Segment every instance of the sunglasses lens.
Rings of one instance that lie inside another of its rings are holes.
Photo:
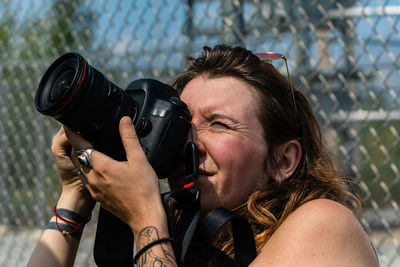
[[[285,58],[285,56],[279,53],[269,52],[265,52],[267,53],[256,53],[255,55],[259,57],[261,61],[262,60],[265,61],[269,61],[283,59]]]

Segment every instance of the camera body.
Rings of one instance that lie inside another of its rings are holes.
[[[177,91],[168,85],[153,79],[141,79],[131,82],[125,91],[105,78],[102,73],[90,65],[80,54],[72,52],[62,55],[48,68],[41,80],[35,98],[36,109],[43,114],[54,118],[63,124],[76,131],[93,144],[95,148],[117,160],[125,160],[126,156],[119,133],[119,120],[126,115],[132,118],[140,143],[150,163],[160,179],[166,177],[176,165],[178,157],[182,151],[190,128],[190,115],[186,105],[179,98]]]
[[[176,91],[171,87],[156,80],[150,79],[140,79],[132,82],[127,87],[126,92],[134,99],[136,103],[142,103],[136,107],[137,114],[134,121],[135,129],[142,147],[150,163],[160,178],[166,177],[177,164],[177,156],[181,153],[187,138],[188,132],[191,126],[191,118],[185,103],[180,100]]]

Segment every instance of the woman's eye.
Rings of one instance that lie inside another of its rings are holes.
[[[212,126],[224,128],[229,129],[229,126],[227,124],[217,121],[211,123]]]

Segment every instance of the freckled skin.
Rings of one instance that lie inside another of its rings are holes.
[[[181,98],[187,104],[192,115],[192,121],[195,142],[198,146],[200,159],[200,172],[198,184],[201,191],[201,203],[203,214],[217,207],[224,207],[230,209],[236,207],[245,201],[248,195],[267,180],[264,165],[266,149],[263,139],[263,129],[257,118],[258,93],[248,84],[232,77],[223,77],[210,79],[200,76],[189,82],[184,89]]]

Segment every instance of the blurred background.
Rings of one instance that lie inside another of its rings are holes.
[[[34,95],[40,79],[49,65],[61,54],[71,51],[78,51],[95,67],[104,73],[109,80],[124,88],[135,78],[150,77],[169,83],[175,75],[185,69],[187,56],[198,56],[203,45],[212,46],[219,43],[244,46],[255,52],[275,51],[287,55],[292,80],[298,88],[307,95],[322,127],[325,141],[337,156],[339,169],[359,180],[364,191],[365,208],[361,221],[377,251],[382,266],[400,266],[400,144],[400,114],[399,109],[400,75],[400,1],[388,0],[291,0],[159,0],[137,1],[65,0],[0,0],[0,266],[25,266],[49,218],[60,191],[60,185],[50,150],[51,139],[59,127],[58,123],[39,114],[34,107]],[[93,243],[96,221],[95,217],[87,227],[75,266],[93,266]],[[286,75],[283,63],[275,64]]]

